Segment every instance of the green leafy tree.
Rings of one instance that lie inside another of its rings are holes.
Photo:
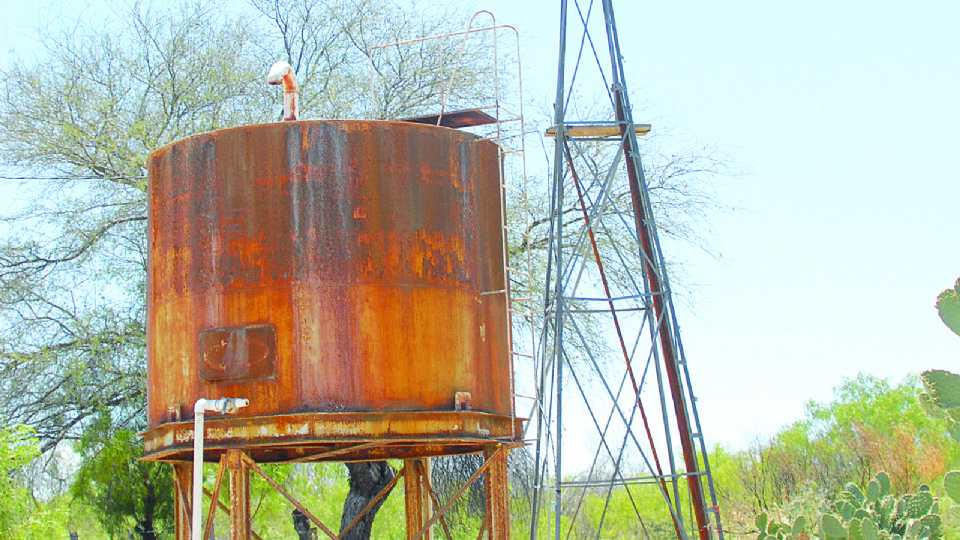
[[[31,428],[21,425],[16,426],[0,426],[0,482],[0,532],[0,538],[12,537],[11,535],[24,516],[33,513],[32,500],[29,490],[25,488],[19,478],[19,474],[22,468],[39,455],[36,436]]]
[[[113,431],[109,416],[103,414],[93,426],[86,430],[79,446],[83,461],[71,490],[73,495],[85,501],[95,510],[99,521],[112,538],[124,538],[132,530],[143,540],[157,540],[160,531],[172,531],[173,513],[173,482],[170,468],[160,463],[137,461],[143,454],[143,442],[134,432],[124,429]]]
[[[746,517],[763,511],[783,517],[810,516],[833,494],[842,491],[847,483],[864,486],[880,472],[885,471],[895,493],[906,493],[942,476],[947,466],[957,461],[960,449],[955,442],[943,436],[946,424],[943,420],[929,417],[916,398],[919,383],[915,375],[896,385],[873,376],[861,374],[834,389],[834,401],[823,403],[809,402],[803,419],[784,428],[768,441],[756,443],[752,448],[725,456],[714,464],[724,471],[720,492],[734,514],[744,523]]]
[[[811,434],[822,440],[832,442],[835,477],[846,478],[859,485],[864,485],[878,472],[885,471],[889,474],[895,491],[905,493],[928,481],[943,474],[946,465],[955,461],[958,455],[958,446],[943,438],[944,422],[931,418],[915,398],[920,383],[916,376],[911,376],[898,386],[891,386],[889,382],[870,375],[861,374],[834,390],[835,398],[829,405],[811,403],[807,406]]]
[[[0,426],[0,539],[39,538],[67,537],[67,524],[70,511],[60,500],[44,501],[38,500],[32,491],[28,477],[24,474],[29,464],[39,456],[39,442],[33,429],[23,425],[9,426]]]

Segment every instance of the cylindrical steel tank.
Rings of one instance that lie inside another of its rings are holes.
[[[150,253],[148,307],[148,422],[152,426],[189,419],[197,398],[239,397],[251,400],[240,416],[369,411],[451,411],[458,392],[469,392],[473,410],[512,417],[512,405],[502,233],[503,214],[497,145],[471,134],[446,128],[401,122],[365,121],[312,121],[258,125],[206,133],[165,146],[150,156]]]

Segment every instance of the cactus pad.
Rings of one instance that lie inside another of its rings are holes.
[[[908,517],[914,519],[919,519],[928,513],[933,504],[933,495],[928,491],[920,491],[908,499],[906,503],[905,514]]]
[[[958,280],[954,288],[945,290],[939,295],[936,303],[936,307],[941,320],[955,333],[960,334],[960,296],[957,295],[960,290],[960,280]]]
[[[960,407],[960,375],[943,370],[930,370],[922,373],[921,377],[927,394],[932,399],[934,404],[943,409],[949,410]]]
[[[868,518],[866,518],[861,521],[861,533],[864,539],[865,540],[879,540],[880,536],[879,533],[879,529],[875,521]]]
[[[960,471],[949,471],[944,478],[944,485],[948,496],[958,503],[960,503]]]
[[[824,514],[822,517],[822,529],[826,538],[843,538],[847,536],[847,532],[839,518],[832,514]]]
[[[889,475],[886,472],[882,471],[876,475],[876,480],[880,487],[880,496],[882,497],[888,494],[890,490],[891,484]]]

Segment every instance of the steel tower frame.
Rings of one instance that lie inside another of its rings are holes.
[[[600,0],[610,66],[605,70],[589,30],[594,0],[585,8],[573,1],[583,29],[572,75],[566,75],[568,0],[561,0],[559,53],[554,123],[546,135],[555,137],[550,198],[549,247],[543,303],[543,323],[537,347],[537,412],[534,419],[536,471],[530,539],[544,537],[540,524],[550,515],[555,539],[567,538],[581,517],[586,492],[603,492],[605,500],[598,523],[588,525],[600,539],[610,509],[617,503],[633,508],[639,527],[636,536],[659,537],[672,532],[679,538],[724,539],[720,516],[660,242],[637,140],[650,126],[634,124],[611,0]],[[570,121],[566,111],[585,71],[583,57],[593,55],[611,107],[607,117],[598,121]],[[585,475],[581,469],[589,460],[579,459],[567,439],[579,442],[590,437],[578,431],[583,424],[595,426],[593,461]],[[643,488],[660,494],[665,516],[641,515],[638,499]],[[673,448],[679,442],[680,456]]]

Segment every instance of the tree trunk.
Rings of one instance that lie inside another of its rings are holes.
[[[298,509],[293,509],[292,516],[295,530],[298,536],[298,540],[312,540],[312,522]]]
[[[137,520],[137,524],[134,531],[140,536],[141,540],[157,540],[157,536],[154,530],[154,515],[157,502],[156,496],[153,485],[148,485],[147,494],[144,500],[144,518],[141,520]]]
[[[395,475],[394,469],[385,461],[346,463],[349,473],[349,484],[350,488],[344,504],[341,522],[341,531],[352,522],[377,494],[392,481]],[[341,538],[345,540],[369,540],[371,534],[373,519],[385,500],[382,499],[352,528]]]

